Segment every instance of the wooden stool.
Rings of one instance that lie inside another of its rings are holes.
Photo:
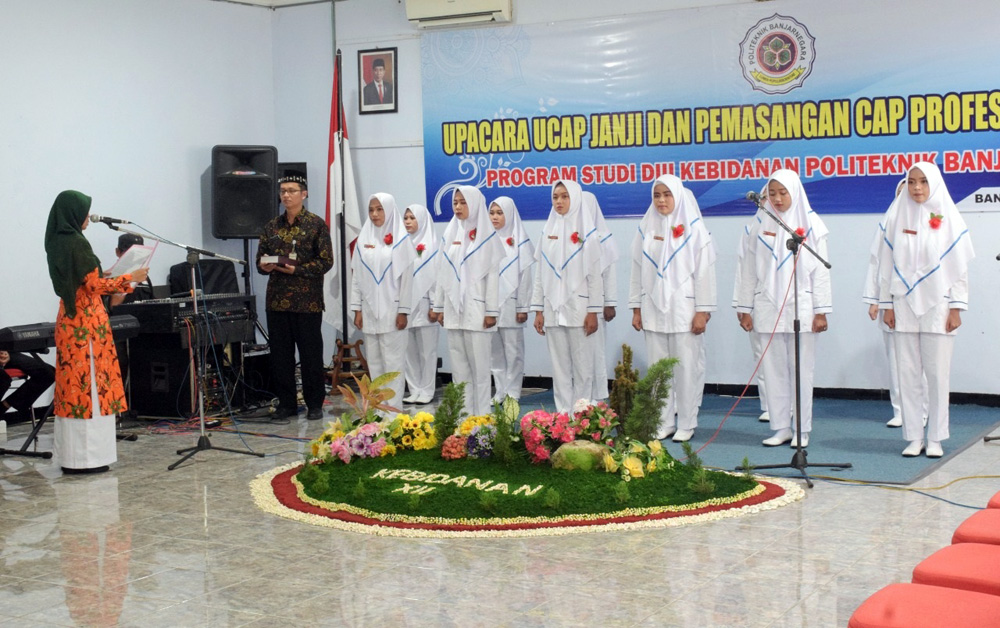
[[[1000,545],[1000,508],[988,508],[975,513],[967,519],[958,527],[953,535],[952,543],[976,543]]]
[[[918,564],[913,570],[912,583],[939,586],[1000,596],[1000,545],[992,545],[972,543],[959,543],[942,548]]]
[[[848,628],[935,628],[950,627],[973,628],[995,628],[1000,618],[1000,597],[965,590],[918,584],[895,583],[887,586],[873,594],[858,607],[849,620]]]
[[[343,383],[353,383],[353,377],[360,377],[366,374],[370,376],[368,364],[361,350],[364,339],[360,339],[354,343],[346,343],[337,339],[337,351],[333,358],[334,367],[330,375],[332,386],[330,395],[341,395],[338,386]]]

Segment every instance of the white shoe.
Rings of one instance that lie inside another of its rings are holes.
[[[914,457],[919,456],[924,449],[924,440],[916,440],[914,441],[910,441],[907,447],[903,450],[902,455],[905,457]]]
[[[433,398],[432,397],[428,397],[426,398],[421,398],[414,401],[413,403],[417,405],[425,405],[431,403]]]
[[[902,426],[902,416],[895,416],[886,423],[886,426],[892,428],[897,428]]]
[[[685,442],[690,440],[693,436],[695,430],[677,430],[673,437],[673,442]]]
[[[408,404],[412,404],[417,403],[416,397],[413,395],[409,395],[411,396],[404,397],[402,400],[403,403]]]
[[[929,458],[939,458],[943,456],[943,450],[940,442],[927,440],[926,455]]]
[[[775,432],[773,436],[762,441],[763,445],[771,447],[782,445],[791,441],[792,437],[792,433],[791,429],[783,429]]]
[[[769,422],[770,420],[769,412],[768,411],[764,411],[759,415],[758,420],[760,422]]]
[[[664,440],[673,436],[676,432],[676,426],[666,426],[668,427],[663,427],[657,432],[656,437],[659,440]]]
[[[809,434],[804,432],[801,436],[801,446],[804,448],[808,446],[809,442]],[[797,443],[794,433],[790,442],[790,448],[797,448]]]

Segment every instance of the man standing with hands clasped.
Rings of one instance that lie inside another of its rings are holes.
[[[326,392],[323,362],[322,313],[324,309],[323,276],[333,267],[333,253],[329,230],[324,220],[304,208],[303,204],[308,195],[305,172],[289,171],[279,180],[281,201],[286,211],[267,223],[261,235],[256,259],[259,272],[269,275],[266,293],[266,307],[272,377],[279,404],[272,418],[281,419],[297,415],[295,372],[295,351],[297,346],[301,368],[302,390],[309,421],[323,418],[322,407]]]

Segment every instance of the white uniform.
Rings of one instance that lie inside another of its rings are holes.
[[[545,332],[553,368],[553,388],[556,410],[560,412],[570,412],[576,399],[590,399],[593,393],[594,365],[596,334],[584,335],[585,317],[590,313],[598,315],[603,311],[603,291],[600,266],[600,245],[593,222],[582,208],[582,190],[576,182],[567,180],[555,183],[566,187],[570,197],[570,206],[565,215],[559,215],[553,208],[543,229],[540,243],[536,250],[537,269],[530,309],[543,315]]]
[[[497,331],[492,340],[492,371],[495,390],[493,402],[501,402],[507,395],[518,400],[521,396],[524,372],[524,323],[517,321],[517,314],[527,314],[532,287],[532,266],[534,262],[534,247],[527,235],[514,201],[508,197],[499,197],[491,203],[500,206],[504,213],[505,223],[497,232],[504,247],[505,256],[499,262],[499,284],[500,314],[497,324]]]
[[[465,409],[472,415],[485,415],[491,411],[490,361],[492,336],[496,327],[484,328],[485,317],[499,317],[498,264],[503,254],[503,247],[489,220],[485,199],[477,188],[461,185],[458,189],[467,202],[469,214],[465,221],[454,217],[446,229],[439,248],[442,255],[440,277],[432,304],[433,311],[444,314],[444,325],[448,332],[448,345],[454,382],[465,382]]]
[[[767,386],[767,405],[771,428],[777,432],[794,429],[795,397],[794,294],[790,294],[793,285],[791,280],[794,258],[785,245],[789,235],[768,216],[764,215],[756,226],[752,226],[747,242],[746,256],[741,269],[740,290],[737,311],[752,315],[753,331],[766,348],[762,365]],[[832,299],[829,270],[815,259],[808,251],[801,249],[799,257],[797,278],[800,327],[800,356],[801,430],[807,436],[812,429],[812,401],[816,335],[811,331],[815,315],[832,313]],[[778,170],[770,177],[785,187],[791,196],[790,206],[783,212],[771,209],[793,229],[804,231],[806,242],[827,260],[827,228],[819,216],[812,211],[798,175],[790,170]]]
[[[400,407],[402,398],[407,338],[407,331],[397,329],[397,314],[410,315],[412,308],[412,273],[408,270],[415,254],[397,210],[394,198],[390,194],[379,193],[371,196],[369,200],[377,198],[383,207],[385,216],[383,226],[377,227],[367,220],[359,235],[352,261],[351,312],[361,312],[364,349],[372,379],[392,371],[400,374],[389,383],[394,396],[386,402],[389,406]]]
[[[438,350],[439,325],[428,318],[439,268],[438,239],[434,232],[433,221],[428,210],[423,205],[415,204],[407,207],[417,220],[417,231],[411,236],[417,255],[413,263],[413,283],[412,296],[414,303],[409,319],[407,347],[405,357],[405,378],[410,398],[417,403],[431,402],[435,394]]]
[[[879,308],[893,310],[895,351],[899,379],[904,440],[922,445],[924,435],[920,398],[921,374],[926,375],[928,401],[926,434],[928,454],[940,456],[940,442],[949,437],[949,413],[950,367],[956,330],[948,332],[946,327],[950,310],[965,310],[968,306],[968,265],[975,255],[965,222],[950,196],[937,165],[919,161],[910,171],[907,179],[919,182],[921,173],[926,179],[923,188],[930,193],[922,204],[912,198],[909,189],[900,193],[887,212],[885,222],[885,237],[879,251]]]
[[[600,239],[601,249],[601,258],[600,263],[602,280],[603,308],[618,308],[618,292],[616,264],[619,258],[618,250],[612,234],[606,224],[605,218],[595,195],[590,192],[583,191],[583,209],[590,214],[597,230],[595,235]],[[606,353],[607,321],[604,321],[603,311],[598,317],[598,326],[593,344],[595,348],[594,361],[595,371],[593,393],[587,398],[593,400],[601,400],[609,398],[608,375]]]
[[[742,272],[745,254],[746,246],[752,226],[756,225],[760,222],[759,213],[753,217],[751,222],[744,226],[744,231],[741,237],[737,254],[737,261],[732,302],[732,308],[737,309],[741,285]],[[757,368],[756,376],[760,409],[762,413],[767,413],[766,390],[764,376],[762,368]],[[759,334],[749,333],[749,337],[755,368],[760,363],[764,348],[761,344]]]
[[[632,245],[632,266],[630,278],[629,305],[630,310],[639,309],[650,364],[664,358],[677,358],[669,397],[661,415],[660,430],[695,430],[705,382],[705,362],[704,335],[692,333],[692,323],[696,312],[714,312],[717,308],[717,293],[714,264],[715,250],[694,198],[676,176],[664,175],[657,179],[652,187],[662,183],[669,189],[675,200],[674,209],[667,215],[660,214],[654,202],[650,204],[640,224]]]

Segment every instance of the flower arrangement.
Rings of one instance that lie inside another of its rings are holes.
[[[466,442],[466,449],[468,457],[473,458],[486,458],[492,455],[494,443],[496,438],[497,430],[496,426],[492,424],[487,424],[483,425],[476,425],[468,436]]]
[[[574,403],[573,425],[579,438],[607,445],[614,446],[613,438],[619,425],[619,418],[615,411],[605,402],[595,402],[582,399]]]
[[[565,413],[552,414],[542,410],[536,410],[525,415],[521,420],[521,432],[527,450],[531,456],[531,461],[536,464],[550,459],[553,449],[562,443],[569,442],[576,439],[576,429],[573,425],[571,417]]]
[[[674,461],[658,440],[652,440],[645,444],[641,442],[624,438],[605,455],[603,460],[605,471],[612,473],[620,473],[623,481],[627,482],[673,466]]]
[[[389,234],[386,234],[383,240],[386,245],[392,245],[393,241],[393,237],[391,233],[387,233]]]
[[[417,253],[418,257],[422,256],[422,254],[426,249],[426,245],[423,243],[419,243],[421,244],[417,244],[415,248]]]
[[[437,446],[438,442],[433,427],[434,416],[426,412],[419,412],[414,416],[399,413],[394,420],[390,423],[387,430],[392,444],[399,450],[411,449],[416,450],[430,449]]]
[[[683,224],[679,224],[672,228],[672,234],[673,238],[679,238],[684,235],[685,229]]]
[[[444,441],[441,454],[443,459],[450,460],[455,460],[467,457],[467,438],[457,434],[453,434]]]
[[[576,231],[571,234],[570,239],[572,243],[577,245],[581,244],[582,240],[578,231],[577,233]]]
[[[310,443],[310,450],[312,457],[322,461],[339,460],[345,464],[349,464],[353,460],[359,458],[374,458],[395,453],[394,449],[390,450],[384,432],[384,425],[377,422],[365,423],[345,433],[341,420],[330,423],[327,429],[316,439]]]
[[[936,230],[940,228],[943,220],[943,215],[940,214],[936,214],[932,212],[929,221],[929,225],[932,229]]]
[[[467,416],[458,426],[455,433],[464,436],[468,436],[472,433],[474,429],[481,426],[492,425],[494,424],[494,419],[492,415]]]

